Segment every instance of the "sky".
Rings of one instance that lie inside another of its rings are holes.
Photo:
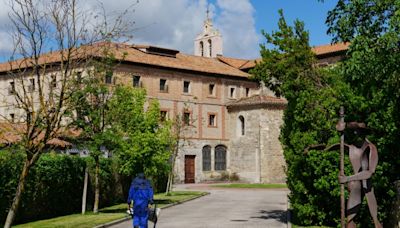
[[[210,15],[216,28],[220,31],[223,37],[223,54],[226,56],[246,59],[259,57],[259,44],[265,42],[265,38],[261,34],[261,29],[269,33],[273,30],[277,30],[278,10],[282,8],[286,19],[290,25],[296,18],[305,22],[305,27],[310,33],[310,45],[315,46],[331,43],[331,37],[326,34],[327,28],[325,24],[327,12],[335,6],[337,0],[326,0],[322,2],[317,0],[191,0],[140,0],[134,7],[134,11],[125,17],[135,22],[133,30],[133,37],[129,42],[137,44],[147,44],[175,49],[187,54],[193,54],[193,40],[202,30],[203,21],[206,17],[207,5],[210,10]],[[0,62],[6,61],[11,55],[12,41],[9,35],[10,21],[8,17],[9,7],[7,3],[13,0],[0,0]],[[102,0],[106,10],[113,13],[124,10],[138,0]],[[95,7],[98,0],[81,0],[85,7]]]

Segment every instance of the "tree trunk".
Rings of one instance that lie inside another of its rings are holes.
[[[99,161],[99,157],[96,157],[95,160],[96,164],[95,171],[95,196],[93,212],[96,213],[98,213],[99,199],[100,192],[99,179],[99,171],[100,167]]]
[[[20,201],[22,194],[24,191],[26,180],[31,164],[29,160],[26,160],[22,171],[20,176],[18,185],[17,190],[10,209],[8,212],[4,227],[5,228],[10,228],[13,222],[19,206]]]
[[[172,190],[173,185],[174,171],[175,164],[177,155],[179,150],[178,145],[179,147],[179,140],[178,143],[173,155],[172,159],[171,170],[168,176],[167,188],[166,189],[166,194],[169,194]]]
[[[85,170],[84,185],[82,199],[82,214],[85,214],[86,210],[86,205],[87,193],[88,177],[88,167],[86,167]]]

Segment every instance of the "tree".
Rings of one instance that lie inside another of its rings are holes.
[[[336,7],[329,12],[327,20],[328,32],[334,37],[334,41],[351,41],[347,60],[341,65],[339,72],[343,78],[363,100],[357,111],[358,118],[366,122],[372,133],[369,138],[372,142],[376,142],[379,154],[379,163],[374,182],[375,190],[379,207],[380,217],[384,219],[384,224],[388,222],[388,217],[392,208],[392,200],[395,195],[393,182],[400,179],[398,172],[400,165],[400,159],[395,159],[400,148],[398,141],[400,129],[400,94],[398,64],[400,57],[399,47],[400,39],[400,26],[399,19],[400,5],[398,1],[392,0],[379,1],[375,0],[342,0],[337,3]]]
[[[286,97],[288,104],[284,112],[284,123],[281,130],[280,140],[283,145],[285,158],[287,166],[287,183],[291,192],[289,196],[294,216],[294,222],[303,225],[337,225],[340,218],[339,184],[337,179],[339,163],[339,153],[332,153],[312,151],[304,156],[304,149],[311,145],[319,144],[328,145],[338,142],[339,138],[334,126],[338,120],[338,114],[339,106],[347,100],[346,110],[351,113],[360,102],[360,98],[354,95],[350,88],[343,80],[337,72],[337,67],[327,68],[317,68],[316,59],[309,45],[309,34],[304,28],[304,24],[297,19],[292,27],[287,24],[282,11],[279,11],[280,17],[278,24],[280,29],[271,34],[263,33],[266,38],[266,44],[261,45],[262,62],[258,63],[251,73],[255,79],[262,80],[276,95]]]
[[[145,90],[126,86],[117,86],[114,91],[109,106],[109,116],[110,120],[113,124],[111,127],[115,137],[114,138],[117,142],[114,144],[119,145],[116,154],[120,162],[120,172],[131,176],[143,172],[148,176],[152,177],[159,185],[162,177],[164,177],[169,169],[169,162],[173,142],[171,134],[171,126],[169,122],[160,122],[160,109],[158,101],[151,99],[146,102],[146,94]]]
[[[181,152],[185,145],[191,143],[186,139],[185,134],[188,131],[190,131],[190,127],[196,120],[192,118],[184,116],[177,114],[171,123],[172,125],[171,133],[172,133],[171,151],[170,162],[169,160],[170,165],[170,169],[168,173],[168,180],[166,188],[166,194],[168,194],[172,191],[174,179],[176,158],[178,157],[180,152]],[[184,109],[188,109],[186,102],[184,105]]]
[[[112,94],[112,79],[114,68],[116,64],[116,59],[106,42],[101,48],[102,58],[91,60],[90,66],[93,66],[84,72],[77,72],[75,83],[73,85],[75,91],[71,98],[74,111],[71,116],[74,120],[69,126],[82,130],[77,143],[81,146],[90,151],[90,156],[95,160],[95,196],[93,212],[98,214],[100,191],[99,177],[100,169],[100,158],[106,150],[110,149],[112,134],[109,130],[109,126],[113,124],[107,116],[109,102]],[[108,149],[105,145],[109,147]]]
[[[6,104],[18,113],[13,119],[8,118],[9,122],[23,122],[14,128],[21,137],[20,143],[25,152],[26,156],[23,169],[20,175],[18,186],[4,226],[7,228],[11,226],[18,209],[29,171],[44,151],[46,144],[63,132],[62,125],[70,104],[70,99],[74,91],[69,88],[77,68],[85,69],[90,58],[90,44],[96,42],[114,38],[122,34],[126,25],[121,18],[115,18],[114,23],[102,19],[107,19],[104,11],[91,13],[81,10],[77,0],[57,0],[49,1],[15,0],[10,2],[11,10],[10,17],[14,31],[13,35],[15,56],[22,59],[15,61],[10,61],[7,65],[8,74],[13,80],[10,86],[9,93],[14,99]],[[50,50],[57,50],[56,52],[44,53]]]

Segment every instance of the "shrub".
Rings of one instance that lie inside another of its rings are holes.
[[[83,158],[75,156],[70,156],[51,153],[43,154],[29,174],[25,191],[22,197],[22,201],[15,222],[20,223],[80,212],[82,196],[84,176],[84,172],[87,162],[91,168],[91,158]],[[6,217],[8,208],[11,204],[16,187],[18,183],[18,178],[21,171],[24,159],[24,154],[16,151],[8,150],[0,150],[0,223],[4,222]],[[101,191],[100,202],[102,207],[117,203],[124,202],[128,191],[130,181],[130,177],[122,176],[118,174],[116,165],[112,159],[104,159],[101,160],[101,168],[100,179]],[[87,204],[87,208],[89,211],[93,203],[94,195],[93,184],[94,178],[90,178],[88,189]]]

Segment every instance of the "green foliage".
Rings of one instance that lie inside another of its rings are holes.
[[[400,2],[395,0],[349,0],[338,2],[337,6],[330,12],[327,21],[330,33],[339,41],[351,41],[347,60],[339,67],[339,72],[345,80],[363,100],[362,104],[363,108],[358,110],[357,116],[364,120],[372,131],[369,139],[377,145],[379,154],[379,163],[374,178],[375,193],[377,197],[380,218],[387,224],[387,220],[392,207],[392,200],[395,195],[393,182],[400,179],[399,169],[400,165],[400,159],[397,158],[400,147],[398,140],[400,133],[400,74],[398,68],[400,57],[399,47],[400,39]],[[363,213],[368,217],[367,213]]]
[[[115,204],[121,202],[125,202],[127,197],[132,177],[130,176],[123,175],[119,173],[119,168],[117,159],[111,158],[102,158],[102,156],[99,160],[100,170],[99,168],[100,191],[100,202],[99,208]],[[95,159],[92,157],[85,158],[85,159],[89,168],[89,176],[92,178],[89,178],[89,189],[87,202],[90,206],[94,203],[91,195],[94,195],[95,181]]]
[[[169,168],[169,162],[173,140],[171,133],[171,124],[167,122],[160,123],[160,109],[158,101],[154,100],[148,101],[147,109],[145,111],[146,94],[144,90],[125,86],[117,86],[110,102],[110,118],[114,118],[112,128],[115,137],[119,146],[117,154],[120,162],[120,170],[122,174],[135,176],[138,173],[143,172],[152,179],[156,189],[161,190],[160,188],[165,185],[167,175]]]
[[[84,160],[75,157],[59,156],[52,154],[44,154],[30,171],[25,189],[21,201],[21,206],[16,221],[18,222],[36,219],[45,218],[71,213],[79,210],[81,203],[81,198],[83,182],[83,172],[85,164]],[[0,220],[4,222],[6,215],[6,210],[10,205],[18,183],[18,175],[21,171],[24,160],[24,155],[20,152],[0,151],[1,162],[0,163],[0,178],[1,182],[0,189],[1,202],[0,213],[1,215]]]
[[[43,154],[36,164],[30,171],[26,187],[22,197],[21,207],[20,207],[16,221],[18,223],[47,218],[74,213],[80,212],[81,208],[84,173],[87,159],[74,156],[59,155],[52,153]],[[23,165],[25,155],[17,150],[0,150],[0,222],[3,223],[6,217],[6,212],[10,205],[18,183],[18,173],[20,173]],[[125,201],[126,193],[129,184],[130,178],[118,175],[116,168],[111,159],[100,159],[101,171],[101,179],[100,184],[102,191],[101,197],[103,206]],[[88,200],[88,204],[92,204],[93,187],[93,184],[89,184]]]
[[[284,148],[284,154],[287,165],[287,184],[291,192],[289,197],[294,214],[294,222],[303,225],[336,225],[340,219],[340,202],[339,198],[340,188],[338,181],[339,156],[337,152],[310,151],[308,154],[304,154],[305,148],[315,144],[323,144],[327,145],[339,142],[339,138],[335,128],[338,118],[339,107],[344,104],[347,112],[352,113],[363,107],[363,98],[356,95],[350,86],[345,83],[337,67],[322,69],[315,67],[316,61],[308,42],[308,32],[304,30],[304,24],[296,19],[293,27],[288,26],[280,10],[279,31],[273,32],[272,35],[265,34],[268,45],[261,45],[261,54],[264,60],[256,66],[252,73],[255,79],[262,80],[273,91],[278,95],[283,95],[288,101],[288,105],[284,113],[284,125],[282,126],[280,139]],[[351,168],[347,165],[348,174]]]
[[[269,48],[261,44],[263,61],[252,71],[254,78],[261,80],[278,95],[283,95],[289,102],[284,114],[284,123],[281,133],[281,141],[284,147],[284,154],[287,164],[287,184],[291,191],[290,198],[296,222],[302,225],[337,225],[340,217],[339,212],[338,156],[337,152],[310,151],[304,156],[304,148],[314,144],[330,145],[340,141],[334,127],[338,119],[339,105],[345,106],[346,114],[346,121],[356,121],[365,122],[372,131],[368,138],[377,145],[379,154],[379,163],[373,178],[373,183],[379,207],[379,218],[385,224],[392,209],[392,200],[395,195],[392,183],[400,178],[398,172],[400,159],[395,159],[400,147],[398,143],[400,124],[400,84],[398,66],[400,55],[398,44],[400,43],[399,28],[399,2],[395,1],[340,0],[335,8],[330,12],[327,22],[330,27],[329,32],[335,36],[335,40],[351,41],[348,57],[344,62],[327,69],[314,68],[315,61],[308,43],[308,35],[301,22],[296,21],[293,27],[287,25],[281,12],[279,23],[280,30],[271,35],[265,34]],[[371,227],[371,221],[365,199],[356,221],[363,227]],[[352,173],[349,164],[346,160],[346,174]],[[349,139],[347,132],[345,138]]]
[[[376,38],[390,30],[398,30],[400,25],[399,21],[400,17],[399,11],[400,7],[400,2],[396,0],[339,0],[335,8],[329,12],[328,17],[326,22],[329,27],[328,33],[334,36],[334,41],[352,41],[354,37],[361,36],[366,37],[371,40]]]

